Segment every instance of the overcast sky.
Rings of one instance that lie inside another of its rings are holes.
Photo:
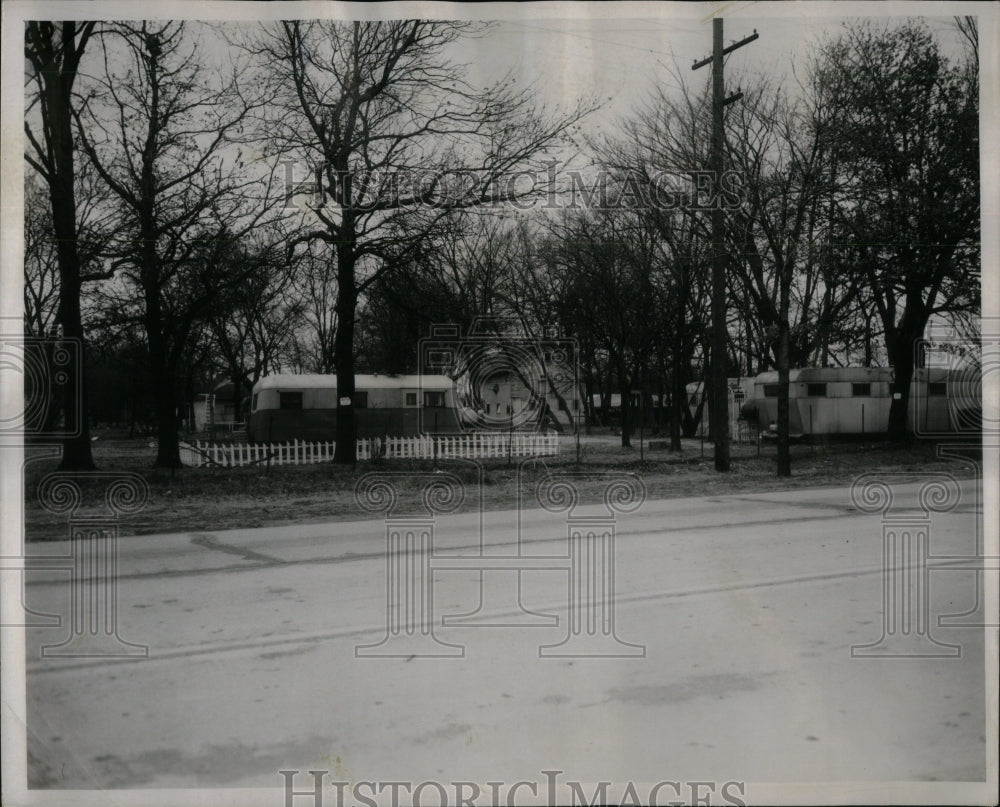
[[[471,84],[490,84],[512,69],[520,82],[534,85],[540,99],[551,105],[572,105],[579,97],[594,97],[605,104],[586,124],[590,131],[614,133],[620,120],[648,96],[654,85],[676,88],[676,65],[699,88],[710,79],[708,68],[692,74],[691,63],[711,53],[711,13],[718,3],[636,3],[344,4],[332,2],[294,3],[197,2],[169,0],[155,3],[10,0],[2,4],[5,19],[3,56],[4,220],[7,246],[20,237],[19,210],[23,175],[20,92],[23,86],[24,64],[21,49],[23,19],[65,19],[186,18],[251,21],[266,18],[335,16],[373,18],[474,16],[499,21],[486,37],[468,41],[456,53],[457,59],[468,64]],[[760,39],[728,56],[727,87],[733,91],[739,73],[761,71],[774,78],[790,78],[792,62],[803,63],[824,36],[836,34],[846,18],[921,15],[935,32],[948,53],[959,54],[960,44],[952,26],[952,14],[984,13],[989,17],[984,38],[984,71],[995,70],[996,52],[989,43],[996,33],[997,7],[991,3],[813,2],[763,3],[734,2],[725,4],[727,44],[758,30]],[[989,146],[997,116],[990,94],[991,81],[984,83],[984,190],[986,256],[993,248],[996,205],[989,166],[999,150]]]
[[[692,73],[691,63],[711,54],[712,19],[706,14],[715,4],[675,3],[503,3],[451,5],[420,3],[409,4],[269,3],[213,3],[187,2],[137,3],[89,2],[31,3],[15,0],[4,6],[36,9],[43,18],[79,17],[109,19],[153,17],[237,20],[248,23],[265,18],[325,16],[475,16],[496,22],[486,35],[461,41],[453,47],[454,59],[467,65],[470,83],[481,86],[492,84],[512,71],[521,85],[532,85],[539,99],[551,106],[571,106],[580,98],[597,99],[603,107],[585,123],[587,131],[613,132],[621,119],[648,98],[655,86],[679,92],[678,72],[698,90],[711,79],[708,67]],[[898,12],[926,9],[941,16],[924,18],[949,55],[959,55],[962,47],[951,17],[940,15],[943,9],[962,11],[961,4],[833,3],[804,2],[779,4],[735,2],[726,6],[726,44],[758,31],[761,38],[727,57],[727,90],[735,90],[741,74],[762,74],[793,86],[792,64],[804,66],[820,41],[837,34],[846,20]],[[226,46],[204,30],[201,35],[209,50]],[[99,68],[94,47],[85,59],[85,69]],[[845,11],[843,16],[823,16],[833,9]],[[201,57],[210,63],[212,56],[203,49]]]
[[[641,103],[656,85],[679,92],[677,69],[698,89],[711,79],[708,67],[692,73],[691,64],[711,54],[712,28],[710,20],[688,19],[667,13],[674,7],[667,5],[659,17],[635,18],[574,19],[560,18],[501,21],[485,39],[468,43],[466,48],[473,79],[486,82],[513,68],[521,81],[533,83],[541,97],[553,104],[583,96],[592,95],[605,104],[590,123],[604,130]],[[748,37],[756,28],[761,38],[727,56],[727,89],[734,89],[740,73],[760,73],[793,84],[792,63],[803,67],[822,39],[836,35],[848,18],[800,16],[790,18],[741,17],[725,21],[725,44]],[[960,54],[960,45],[950,17],[924,18],[948,54]]]

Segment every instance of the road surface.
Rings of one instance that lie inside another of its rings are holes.
[[[961,483],[961,502],[949,512],[923,515],[916,485],[895,486],[892,516],[930,530],[929,626],[912,627],[939,656],[877,656],[885,625],[882,587],[897,577],[883,575],[883,515],[861,513],[844,488],[645,502],[636,512],[615,516],[614,566],[576,571],[614,581],[613,631],[623,656],[547,655],[565,647],[574,613],[584,619],[582,634],[608,633],[586,620],[595,612],[571,603],[566,514],[533,511],[485,513],[481,534],[478,514],[440,515],[434,523],[433,640],[396,657],[358,656],[387,637],[387,572],[384,520],[224,531],[120,538],[117,631],[122,640],[148,647],[148,657],[43,657],[41,650],[69,636],[70,588],[66,571],[28,572],[25,599],[34,611],[63,615],[61,627],[33,628],[26,633],[29,784],[44,788],[276,787],[280,770],[326,769],[338,780],[541,781],[544,768],[584,781],[741,780],[756,782],[982,780],[986,763],[983,630],[969,627],[981,614],[938,625],[938,618],[976,608],[975,556],[980,517],[974,483]],[[66,541],[31,545],[32,553],[69,554]],[[580,507],[573,515],[592,525],[605,508]],[[415,552],[405,558],[419,573],[426,559]],[[419,650],[441,647],[444,657],[424,657]],[[851,648],[875,644],[873,658]],[[469,620],[441,620],[474,611]]]

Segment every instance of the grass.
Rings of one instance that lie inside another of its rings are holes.
[[[458,510],[479,508],[478,479],[482,476],[482,506],[488,510],[516,507],[519,486],[524,500],[535,506],[534,493],[537,482],[551,470],[587,473],[574,483],[581,503],[600,502],[608,476],[627,474],[642,481],[647,498],[665,498],[783,490],[808,487],[847,485],[864,472],[945,470],[962,478],[974,475],[973,464],[938,459],[935,444],[837,443],[820,446],[797,444],[792,447],[792,477],[779,479],[775,474],[775,446],[765,442],[758,457],[757,446],[733,444],[731,471],[722,475],[714,470],[712,445],[695,440],[685,441],[682,453],[647,449],[642,460],[636,439],[633,449],[623,449],[612,435],[581,437],[581,463],[577,465],[574,440],[565,437],[558,457],[529,461],[499,459],[479,461],[385,461],[348,467],[325,463],[316,465],[230,468],[187,468],[172,472],[152,467],[155,451],[143,440],[101,440],[94,444],[95,460],[104,475],[99,477],[84,475],[76,479],[83,496],[77,515],[107,515],[105,492],[114,475],[128,472],[140,475],[149,487],[148,502],[135,513],[120,516],[121,535],[206,531],[283,524],[384,517],[365,510],[356,502],[355,487],[361,477],[373,471],[390,473],[397,498],[396,514],[422,513],[422,487],[436,472],[447,471],[461,478],[467,492]],[[39,456],[26,461],[24,477],[26,541],[60,540],[68,536],[68,515],[46,511],[39,503],[39,484],[58,466],[56,458]]]

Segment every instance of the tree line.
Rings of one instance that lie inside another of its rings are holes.
[[[636,425],[631,393],[648,402],[676,450],[695,426],[684,391],[710,364],[710,210],[723,205],[727,233],[728,376],[778,369],[786,412],[789,367],[891,363],[902,399],[892,401],[890,432],[902,437],[916,348],[931,317],[974,317],[979,312],[978,55],[975,23],[963,17],[955,25],[969,47],[950,57],[922,22],[850,23],[828,36],[787,83],[748,73],[739,77],[743,99],[725,110],[726,181],[721,194],[707,175],[711,112],[706,89],[675,71],[681,89],[654,89],[610,137],[589,136],[586,121],[597,105],[586,98],[552,111],[509,76],[488,87],[473,87],[450,55],[453,42],[486,33],[481,24],[408,21],[374,23],[305,21],[228,28],[194,23],[30,22],[26,28],[26,160],[32,169],[25,190],[25,330],[32,335],[60,334],[86,344],[85,401],[114,390],[156,428],[158,466],[179,466],[177,411],[207,379],[223,372],[245,396],[259,377],[278,370],[335,373],[339,392],[337,461],[353,462],[353,376],[360,372],[414,372],[419,341],[435,323],[515,318],[538,337],[557,329],[576,343],[588,424],[597,421],[612,392],[621,394],[623,445]],[[66,399],[58,408],[79,436],[65,440],[64,468],[93,468],[86,408]],[[582,149],[592,167],[576,173],[553,169],[570,149]],[[512,178],[554,176],[555,187],[514,183]],[[779,472],[788,473],[787,428],[779,444]],[[563,204],[524,205],[542,194]]]

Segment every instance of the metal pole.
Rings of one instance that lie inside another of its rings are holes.
[[[643,386],[641,384],[640,389],[640,461],[644,463],[644,426],[645,406],[644,408],[645,399]]]
[[[507,462],[508,467],[511,465],[512,449],[513,421],[513,416],[512,405],[508,403],[509,417],[508,451]]]
[[[580,413],[578,406],[574,414],[575,437],[576,457],[576,462],[578,466],[580,463],[580,425],[579,421]],[[586,409],[583,414],[586,418]]]
[[[924,417],[924,424],[925,434],[927,431],[928,423],[929,401],[929,387],[931,378],[929,368],[927,368],[924,386],[925,390]],[[911,390],[912,388],[912,380],[911,382]],[[917,421],[915,417],[913,421]]]

